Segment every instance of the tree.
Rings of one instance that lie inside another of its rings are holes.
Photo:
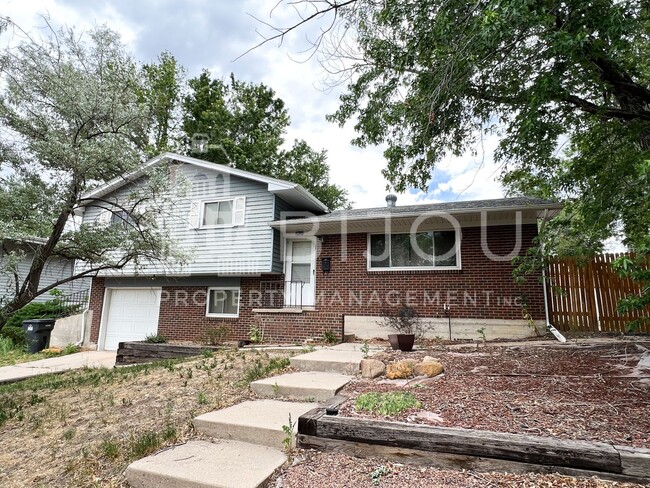
[[[189,140],[205,137],[208,141],[205,152],[192,152],[199,158],[268,176],[288,179],[301,184],[331,209],[347,205],[346,191],[328,182],[329,174],[325,151],[317,152],[310,148],[305,141],[296,141],[290,150],[283,149],[284,137],[290,121],[284,102],[275,96],[275,92],[263,84],[256,84],[237,81],[232,73],[228,82],[212,78],[205,70],[201,75],[188,81],[189,93],[183,100],[183,128]]]
[[[143,208],[144,200],[152,200],[163,187],[164,178],[152,173],[143,184],[144,194],[118,203],[84,197],[91,188],[133,171],[142,164],[150,126],[149,109],[140,99],[142,86],[138,68],[126,52],[117,34],[105,27],[99,27],[81,36],[70,29],[50,30],[45,38],[32,39],[9,20],[2,18],[5,35],[12,33],[22,41],[0,53],[0,70],[3,85],[0,102],[0,241],[19,241],[39,236],[43,243],[34,247],[34,256],[27,275],[21,276],[15,264],[21,257],[17,250],[4,257],[1,272],[14,280],[16,293],[0,302],[0,330],[11,314],[42,294],[65,282],[84,276],[95,276],[100,270],[117,269],[151,260],[171,260],[179,258],[164,229],[157,228],[152,218],[152,210]],[[58,257],[77,260],[75,275],[48,286],[40,286],[41,275],[48,261]],[[74,215],[87,205],[103,207],[114,213],[116,224],[92,225],[75,223]]]
[[[185,72],[184,68],[178,64],[175,58],[170,53],[165,51],[159,55],[157,63],[145,64],[142,67],[144,78],[144,85],[141,96],[143,101],[147,104],[152,115],[153,120],[148,151],[149,156],[154,156],[162,152],[178,149],[181,136],[178,132],[180,121],[181,88]]]
[[[326,59],[345,63],[345,69],[336,72],[349,82],[338,109],[329,119],[340,124],[355,119],[358,136],[353,142],[360,146],[385,144],[387,165],[383,173],[399,192],[410,186],[427,189],[435,164],[448,155],[463,155],[482,135],[499,134],[502,139],[495,158],[504,167],[503,180],[510,192],[568,199],[568,215],[580,214],[584,226],[602,238],[614,232],[616,222],[620,222],[630,245],[648,232],[649,213],[632,210],[648,208],[648,161],[650,140],[650,5],[640,0],[613,1],[532,2],[519,0],[476,2],[457,0],[327,0],[297,2],[306,7],[300,20],[287,28],[276,27],[266,40],[281,39],[294,29],[329,14],[332,28],[324,30],[312,46]]]

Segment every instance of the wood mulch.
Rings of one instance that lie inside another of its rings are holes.
[[[380,353],[379,358],[390,361],[412,357],[417,359],[427,354],[436,357],[445,367],[444,375],[423,382],[416,380],[404,385],[403,381],[359,380],[350,383],[341,393],[352,397],[341,406],[340,415],[352,417],[377,418],[423,424],[593,441],[638,447],[650,448],[650,370],[636,367],[645,346],[623,342],[589,348],[568,345],[564,348],[539,347],[531,345],[518,347],[474,346],[425,352],[401,353],[390,352]],[[387,392],[396,390],[411,391],[422,404],[422,408],[410,410],[389,418],[356,411],[355,398],[362,393],[373,391]]]

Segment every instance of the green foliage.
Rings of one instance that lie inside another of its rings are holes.
[[[150,334],[145,337],[144,342],[148,343],[157,344],[163,344],[168,342],[167,338],[163,335],[159,334],[155,333],[157,334]]]
[[[366,359],[369,357],[370,346],[367,340],[364,340],[363,344],[360,349],[363,355],[363,358]]]
[[[143,201],[152,199],[164,180],[153,173],[142,186],[143,196],[120,203],[119,211],[130,213],[129,225],[80,225],[73,229],[67,226],[72,214],[83,205],[106,207],[105,203],[85,199],[84,195],[99,185],[138,169],[146,154],[151,122],[151,107],[144,102],[142,73],[122,44],[117,34],[106,27],[97,27],[80,34],[72,29],[46,30],[37,36],[6,39],[0,57],[4,82],[0,91],[0,131],[11,136],[0,140],[0,163],[3,177],[0,181],[0,235],[3,247],[3,261],[0,272],[4,279],[9,279],[16,296],[4,296],[0,304],[0,329],[12,313],[48,290],[41,286],[41,276],[49,261],[60,258],[75,259],[88,275],[101,269],[121,269],[128,264],[138,268],[145,261],[172,261],[182,255],[172,245],[165,230],[152,225],[142,206]],[[26,256],[31,259],[30,272],[15,274],[17,263]],[[0,35],[8,37],[22,31],[8,19],[0,18],[8,27]],[[48,244],[35,240],[31,237],[47,238]]]
[[[120,448],[118,444],[114,440],[110,439],[104,439],[102,442],[100,447],[103,455],[109,459],[114,459],[118,457],[120,453]]]
[[[371,482],[373,486],[375,486],[379,485],[382,477],[387,475],[390,474],[390,469],[383,465],[376,467],[376,469],[371,473]]]
[[[22,322],[29,319],[52,318],[60,318],[79,313],[81,307],[78,305],[67,305],[56,299],[41,303],[32,302],[12,314],[7,321],[5,326],[0,331],[0,337],[6,337],[11,339],[18,348],[26,345],[26,339],[24,330],[22,328]]]
[[[290,456],[292,453],[292,448],[294,431],[295,423],[292,419],[291,413],[290,415],[289,413],[288,424],[282,425],[282,430],[284,434],[284,437],[282,441],[285,452],[287,452]]]
[[[211,326],[206,327],[202,334],[201,333],[200,341],[205,344],[215,346],[219,346],[223,343],[230,333],[230,329],[227,324],[222,324]]]
[[[339,343],[339,339],[335,332],[331,330],[330,330],[323,332],[322,337],[324,343],[329,345],[333,345]]]
[[[249,383],[265,377],[276,371],[282,370],[290,365],[290,359],[285,357],[278,358],[274,357],[264,361],[262,359],[258,358],[254,360],[253,365],[244,372],[244,382]]]
[[[7,353],[15,348],[15,345],[12,339],[8,337],[4,337],[0,336],[0,354],[7,354]]]
[[[477,329],[477,333],[478,333],[480,337],[483,342],[486,342],[487,339],[485,331],[485,327],[480,327],[482,328]]]
[[[327,165],[325,151],[315,151],[304,141],[295,141],[289,150],[282,149],[286,132],[290,122],[284,102],[275,96],[275,92],[263,84],[256,84],[239,81],[231,74],[229,80],[211,79],[209,71],[204,71],[197,77],[188,81],[189,93],[183,100],[183,129],[189,141],[201,134],[207,136],[208,141],[206,153],[192,153],[195,157],[272,177],[288,179],[302,185],[330,208],[335,209],[347,205],[346,190],[329,183],[329,169]]]
[[[372,413],[376,413],[387,416],[394,415],[410,409],[421,407],[421,403],[410,393],[395,392],[383,393],[370,392],[358,396],[355,405],[356,409],[362,411],[364,410]]]
[[[249,339],[254,343],[259,343],[263,342],[264,336],[264,332],[262,327],[256,325],[252,325],[249,329]]]
[[[650,237],[636,249],[636,253],[632,256],[624,255],[617,259],[613,264],[614,268],[620,276],[630,278],[639,286],[640,290],[639,294],[630,294],[620,301],[618,305],[618,312],[622,314],[633,312],[641,312],[641,318],[630,321],[627,326],[627,332],[633,332],[645,324],[650,322]]]

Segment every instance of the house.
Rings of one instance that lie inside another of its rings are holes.
[[[7,302],[16,295],[16,287],[21,286],[29,271],[34,257],[34,253],[37,248],[45,244],[46,240],[41,238],[31,237],[18,239],[3,239],[0,243],[0,303]],[[39,289],[46,288],[55,283],[68,278],[72,276],[74,269],[74,261],[59,257],[53,257],[46,262],[39,285]],[[66,282],[55,287],[64,297],[85,292],[90,288],[90,279],[80,279]],[[54,298],[50,293],[44,293],[34,298],[33,302],[44,302]]]
[[[88,196],[118,203],[138,189],[139,182],[151,168],[167,168],[173,205],[160,213],[178,246],[192,255],[189,263],[162,267],[154,263],[139,270],[106,271],[93,279],[91,293],[91,341],[101,349],[115,349],[121,341],[141,339],[156,332],[172,340],[198,340],[209,326],[228,325],[233,339],[247,339],[252,326],[263,332],[265,340],[293,343],[320,336],[325,332],[353,333],[360,337],[385,336],[386,331],[377,328],[380,317],[403,304],[414,306],[422,316],[435,323],[435,335],[446,336],[451,321],[452,337],[477,336],[477,329],[484,328],[487,338],[532,336],[531,319],[535,325],[544,325],[544,296],[541,284],[534,279],[520,285],[513,283],[511,257],[525,253],[537,233],[538,219],[555,215],[560,205],[530,197],[398,207],[391,196],[388,207],[328,212],[323,204],[297,184],[166,152],[148,162],[141,170],[97,189]],[[85,224],[102,220],[102,205],[88,204],[82,217]]]

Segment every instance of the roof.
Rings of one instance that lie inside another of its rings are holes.
[[[547,210],[552,217],[564,207],[561,203],[532,197],[513,197],[498,199],[459,201],[388,207],[387,206],[361,209],[339,210],[324,215],[290,220],[273,222],[271,226],[292,231],[308,230],[317,224],[322,231],[334,230],[337,225],[344,223],[349,227],[349,223],[355,223],[358,229],[365,223],[369,225],[375,222],[389,219],[402,221],[413,220],[429,214],[433,216],[439,215],[467,216],[480,214],[482,212],[508,214],[518,211],[525,211],[529,218],[539,218]]]
[[[118,177],[89,192],[81,197],[85,199],[100,198],[143,176],[152,168],[164,162],[171,160],[193,165],[208,170],[215,171],[263,183],[268,185],[268,191],[278,195],[289,203],[302,209],[320,213],[328,210],[326,206],[299,184],[288,181],[270,177],[191,157],[168,152],[165,152],[149,160],[136,170],[123,176]]]

